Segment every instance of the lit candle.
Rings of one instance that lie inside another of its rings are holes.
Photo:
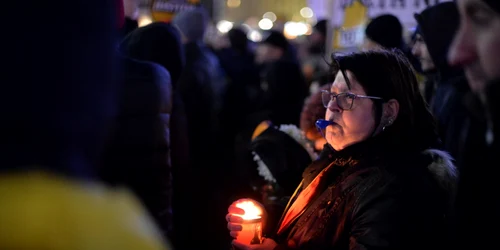
[[[238,216],[243,219],[242,226],[242,231],[238,233],[237,241],[247,244],[260,244],[262,240],[262,216],[263,212],[260,206],[254,202],[250,200],[245,200],[235,204],[235,206],[244,210],[246,212],[242,215],[233,214],[234,216]]]

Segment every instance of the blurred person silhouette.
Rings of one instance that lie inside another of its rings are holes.
[[[223,102],[226,91],[226,77],[215,54],[207,47],[203,40],[209,21],[209,17],[207,11],[202,7],[196,7],[196,8],[179,12],[172,21],[172,24],[180,30],[184,47],[186,58],[186,64],[185,71],[191,74],[185,74],[185,79],[197,84],[201,85],[205,84],[212,89],[214,108],[216,112],[220,112],[223,106]],[[193,80],[186,77],[193,74]]]
[[[139,0],[121,0],[123,1],[123,5],[122,5],[124,17],[123,21],[123,25],[121,26],[120,33],[121,37],[126,37],[129,33],[138,28],[138,20],[137,20],[139,12]]]
[[[420,88],[422,94],[427,103],[431,102],[434,95],[435,89],[435,82],[437,75],[435,67],[432,62],[429,66],[429,62],[426,58],[430,57],[422,37],[420,34],[420,29],[417,25],[411,35],[410,39],[409,48],[411,48],[411,53],[414,57],[417,62],[415,65],[415,69],[417,73],[417,79],[419,80]],[[421,54],[425,52],[425,56],[420,57],[415,55],[413,50],[416,45],[420,46]],[[421,59],[424,59],[427,64],[424,70]]]
[[[320,20],[313,26],[312,34],[308,37],[307,54],[302,63],[302,70],[307,81],[308,85],[315,84],[315,87],[320,86],[327,83],[328,77],[328,64],[325,59],[325,49],[327,33],[328,25],[328,20]]]
[[[226,246],[226,235],[223,231],[223,223],[216,218],[225,212],[225,204],[230,202],[228,196],[232,190],[227,187],[225,175],[229,170],[231,156],[227,149],[232,146],[226,142],[226,133],[223,129],[222,122],[222,115],[227,93],[227,77],[219,62],[218,58],[203,41],[209,19],[207,11],[202,6],[179,12],[172,21],[173,25],[179,29],[181,35],[186,58],[186,64],[178,87],[186,108],[191,164],[193,170],[191,178],[192,189],[196,191],[196,203],[215,204],[204,211],[214,216],[207,216],[201,212],[191,216],[196,224],[212,225],[214,229],[207,234],[197,235],[200,239],[192,244],[204,244],[200,242],[210,242],[214,248],[221,248]]]
[[[389,49],[393,49],[395,48],[401,50],[409,60],[413,67],[418,72],[420,72],[420,64],[416,57],[415,58],[412,54],[411,48],[405,43],[404,38],[403,26],[400,21],[399,18],[391,14],[383,14],[376,17],[369,22],[365,30],[365,35],[362,47],[363,50]]]
[[[498,185],[498,176],[492,172],[496,167],[500,150],[498,142],[500,119],[499,107],[500,91],[500,1],[494,0],[457,0],[460,17],[460,26],[450,49],[448,56],[450,64],[463,67],[467,76],[469,85],[479,101],[474,107],[477,113],[484,117],[487,122],[487,130],[480,138],[488,145],[487,149],[475,155],[476,161],[464,167],[461,174],[457,199],[457,234],[452,237],[452,247],[460,248],[465,247],[478,249],[491,247],[492,242],[484,239],[494,239],[499,233],[498,229],[490,226],[500,224],[500,217],[498,213],[500,209],[500,200],[496,198],[499,190]],[[476,230],[481,228],[491,228],[490,230]],[[483,219],[478,219],[480,215]]]
[[[255,62],[255,54],[249,47],[249,40],[245,31],[240,27],[235,27],[226,34],[229,41],[229,46],[221,49],[217,51],[217,55],[224,70],[228,78],[228,85],[225,102],[222,112],[222,121],[223,131],[228,134],[227,142],[231,148],[233,145],[235,135],[240,132],[245,124],[245,119],[250,115],[259,111],[262,97],[262,91],[260,88],[260,79],[259,70]]]
[[[162,66],[170,73],[173,91],[172,104],[172,112],[170,118],[170,131],[169,136],[171,148],[170,149],[172,181],[172,207],[173,211],[172,224],[167,223],[164,219],[160,222],[166,226],[173,226],[173,243],[176,248],[185,249],[189,243],[189,233],[192,228],[184,219],[192,213],[189,209],[193,200],[194,193],[191,193],[190,183],[186,181],[191,178],[192,174],[189,156],[189,144],[187,116],[179,85],[183,84],[181,78],[185,64],[185,60],[184,51],[181,42],[181,35],[177,29],[170,24],[161,22],[157,22],[137,29],[130,33],[122,42],[120,46],[121,52],[126,55],[137,60],[152,62]],[[160,204],[165,204],[165,198],[157,197],[153,202]],[[165,189],[156,189],[151,195],[159,191],[165,191]],[[155,139],[161,141],[160,136]],[[163,192],[162,195],[167,195],[167,193]],[[160,208],[165,206],[154,206]],[[155,179],[162,178],[159,176]]]
[[[225,157],[230,158],[229,164],[231,166],[225,174],[226,178],[226,185],[231,191],[230,196],[240,195],[248,192],[249,186],[247,181],[240,180],[240,177],[246,180],[244,163],[239,158],[246,156],[248,152],[248,137],[242,136],[242,132],[244,132],[248,121],[252,119],[252,115],[259,112],[261,109],[262,98],[263,92],[260,87],[260,80],[259,69],[255,62],[255,54],[251,49],[249,45],[250,42],[243,27],[235,27],[228,32],[226,36],[229,42],[229,46],[221,49],[216,52],[222,67],[226,73],[228,78],[228,85],[221,116],[221,126],[224,133],[223,144],[225,152]]]
[[[302,109],[305,97],[308,95],[309,91],[303,75],[295,52],[292,46],[281,32],[273,30],[259,44],[256,51],[256,62],[260,65],[261,83],[261,87],[265,93],[263,109],[268,113],[262,117],[265,117],[252,126],[253,128],[263,120],[271,120],[274,125],[288,124],[299,125],[300,113]]]
[[[141,61],[119,51],[121,57],[123,80],[124,84],[118,98],[119,108],[110,135],[109,139],[102,156],[103,160],[99,168],[99,176],[107,183],[113,186],[124,186],[133,191],[146,207],[165,237],[173,239],[172,199],[173,191],[172,182],[170,123],[173,106],[173,89],[169,72],[161,65],[145,61]],[[125,10],[125,16],[122,20],[127,18],[130,6],[132,0],[124,0]],[[127,28],[125,20],[119,32]]]
[[[316,121],[323,118],[326,111],[322,101],[322,90],[330,90],[330,84],[325,84],[320,87],[319,91],[309,96],[304,105],[301,115],[300,124],[300,128],[303,132],[305,136],[311,143],[313,149],[317,152],[322,152],[323,148],[326,143],[326,139],[322,135],[316,126]]]
[[[0,99],[3,117],[8,121],[1,124],[0,203],[0,249],[80,249],[84,250],[115,249],[169,249],[152,222],[132,195],[123,189],[109,189],[104,187],[96,176],[96,168],[117,108],[120,85],[118,61],[116,56],[117,28],[116,0],[84,0],[47,2],[33,1],[11,2],[4,11],[8,15],[17,15],[21,12],[30,15],[31,19],[20,19],[4,29],[13,37],[7,41],[1,55],[11,63],[1,69],[4,80],[11,83],[3,85]],[[48,28],[47,23],[58,23],[62,17],[66,24]],[[78,17],[73,16],[78,9]]]
[[[414,16],[418,23],[417,39],[412,51],[421,62],[422,68],[427,71],[436,70],[436,75],[434,79],[435,93],[430,104],[431,111],[436,118],[438,131],[443,144],[443,149],[450,153],[455,160],[455,164],[459,170],[469,161],[475,162],[476,152],[484,150],[486,145],[479,138],[484,134],[485,128],[484,119],[477,115],[475,111],[468,108],[467,103],[473,98],[466,78],[463,69],[451,66],[446,59],[448,51],[459,24],[459,15],[456,3],[452,2],[445,2],[429,7]]]
[[[374,19],[369,22],[365,30],[365,36],[362,47],[363,49],[368,50],[383,49],[381,48],[389,49],[396,48],[401,49],[404,43],[403,36],[403,27],[398,18],[391,14],[384,14],[374,18]]]

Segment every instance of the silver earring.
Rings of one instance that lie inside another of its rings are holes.
[[[387,130],[386,129],[386,127],[390,126],[392,123],[393,122],[392,119],[389,119],[387,123],[387,125],[383,126],[383,131]]]

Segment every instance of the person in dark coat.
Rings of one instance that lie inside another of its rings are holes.
[[[268,35],[258,46],[256,54],[256,61],[261,67],[261,88],[263,89],[265,97],[264,101],[263,110],[268,112],[267,118],[262,120],[271,120],[275,125],[290,124],[299,125],[300,116],[305,98],[309,95],[309,90],[302,72],[294,49],[283,34],[278,31],[271,31]]]
[[[450,213],[456,186],[457,173],[448,154],[436,149],[438,138],[432,117],[419,91],[418,84],[410,63],[401,52],[379,51],[371,51],[334,57],[334,69],[338,72],[329,92],[323,94],[323,103],[327,109],[324,119],[321,123],[327,143],[319,158],[310,165],[303,173],[297,194],[292,197],[280,221],[278,230],[256,246],[233,241],[233,245],[239,249],[260,249],[264,250],[299,249],[443,249],[446,219]],[[233,205],[229,207],[229,213],[226,217],[231,236],[237,237],[242,228],[240,215],[245,212]]]
[[[225,132],[222,128],[221,123],[222,110],[226,106],[227,80],[226,75],[217,57],[207,46],[203,40],[209,19],[207,11],[201,7],[178,12],[171,23],[178,28],[181,34],[186,58],[186,63],[178,89],[186,108],[191,164],[192,168],[191,183],[191,189],[196,191],[196,203],[213,205],[204,209],[204,213],[211,214],[195,213],[191,214],[192,222],[190,226],[192,231],[199,224],[212,225],[213,229],[209,233],[197,235],[198,241],[192,243],[191,249],[207,246],[204,242],[210,242],[213,248],[221,248],[226,246],[226,235],[224,231],[224,222],[217,219],[224,216],[228,199],[228,195],[231,191],[231,187],[226,185],[226,174],[230,170],[229,163],[230,157],[225,149],[231,146],[225,139]]]
[[[450,153],[459,169],[469,161],[474,162],[476,153],[484,150],[487,145],[480,139],[486,128],[485,120],[467,106],[473,97],[463,70],[459,67],[451,66],[447,60],[447,54],[460,20],[458,10],[455,2],[445,2],[430,7],[415,16],[419,25],[418,34],[422,39],[417,41],[413,48],[413,53],[422,61],[422,67],[427,69],[432,66],[437,73],[432,86],[436,86],[434,95],[430,104],[432,113],[436,117],[439,134],[443,144],[443,149]]]
[[[186,238],[189,233],[190,227],[181,220],[190,214],[189,206],[192,199],[186,192],[190,189],[190,185],[187,181],[191,176],[191,162],[189,156],[188,124],[185,106],[180,93],[179,88],[185,63],[185,57],[181,42],[181,36],[177,29],[171,25],[166,23],[157,22],[137,29],[130,33],[122,42],[120,46],[120,51],[125,55],[138,60],[152,62],[161,66],[168,71],[171,77],[172,89],[172,108],[170,118],[170,133],[166,135],[166,139],[170,139],[171,172],[172,176],[172,212],[173,216],[172,221],[173,225],[174,245],[179,248],[184,248],[189,240]],[[166,202],[165,199],[160,202]]]
[[[479,152],[474,156],[476,160],[465,166],[461,173],[457,199],[457,218],[456,233],[452,238],[452,247],[459,248],[466,248],[483,249],[492,247],[492,241],[484,239],[495,239],[500,232],[498,228],[490,226],[500,224],[500,200],[496,198],[499,191],[498,180],[498,175],[493,172],[498,165],[500,126],[500,26],[500,1],[492,0],[457,0],[461,20],[459,28],[448,55],[450,64],[463,67],[466,73],[469,85],[479,101],[474,107],[477,114],[486,118],[487,126],[486,132],[478,137],[486,143],[487,147],[483,152]],[[481,228],[487,228],[490,230],[476,230]]]
[[[172,238],[172,171],[170,161],[170,117],[172,109],[172,88],[168,71],[159,65],[155,64],[137,61],[126,57],[122,57],[123,72],[125,72],[124,83],[119,100],[120,105],[108,143],[103,153],[103,160],[99,169],[99,174],[102,179],[113,186],[124,186],[132,190],[140,199],[146,207],[157,224],[162,230],[164,236]]]

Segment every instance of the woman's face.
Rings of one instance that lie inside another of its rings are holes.
[[[336,123],[327,127],[325,135],[327,142],[336,150],[341,150],[353,144],[363,141],[372,135],[375,129],[375,122],[373,101],[371,99],[363,98],[355,98],[352,108],[353,109],[344,111],[338,107],[336,100],[330,102],[326,112],[325,119]],[[349,90],[344,79],[343,74],[339,71],[336,76],[335,80],[331,86],[330,92],[334,94],[349,92],[358,95],[366,95],[366,93],[362,87],[357,81],[354,76],[350,71],[346,71],[346,73],[351,85],[351,89]]]

